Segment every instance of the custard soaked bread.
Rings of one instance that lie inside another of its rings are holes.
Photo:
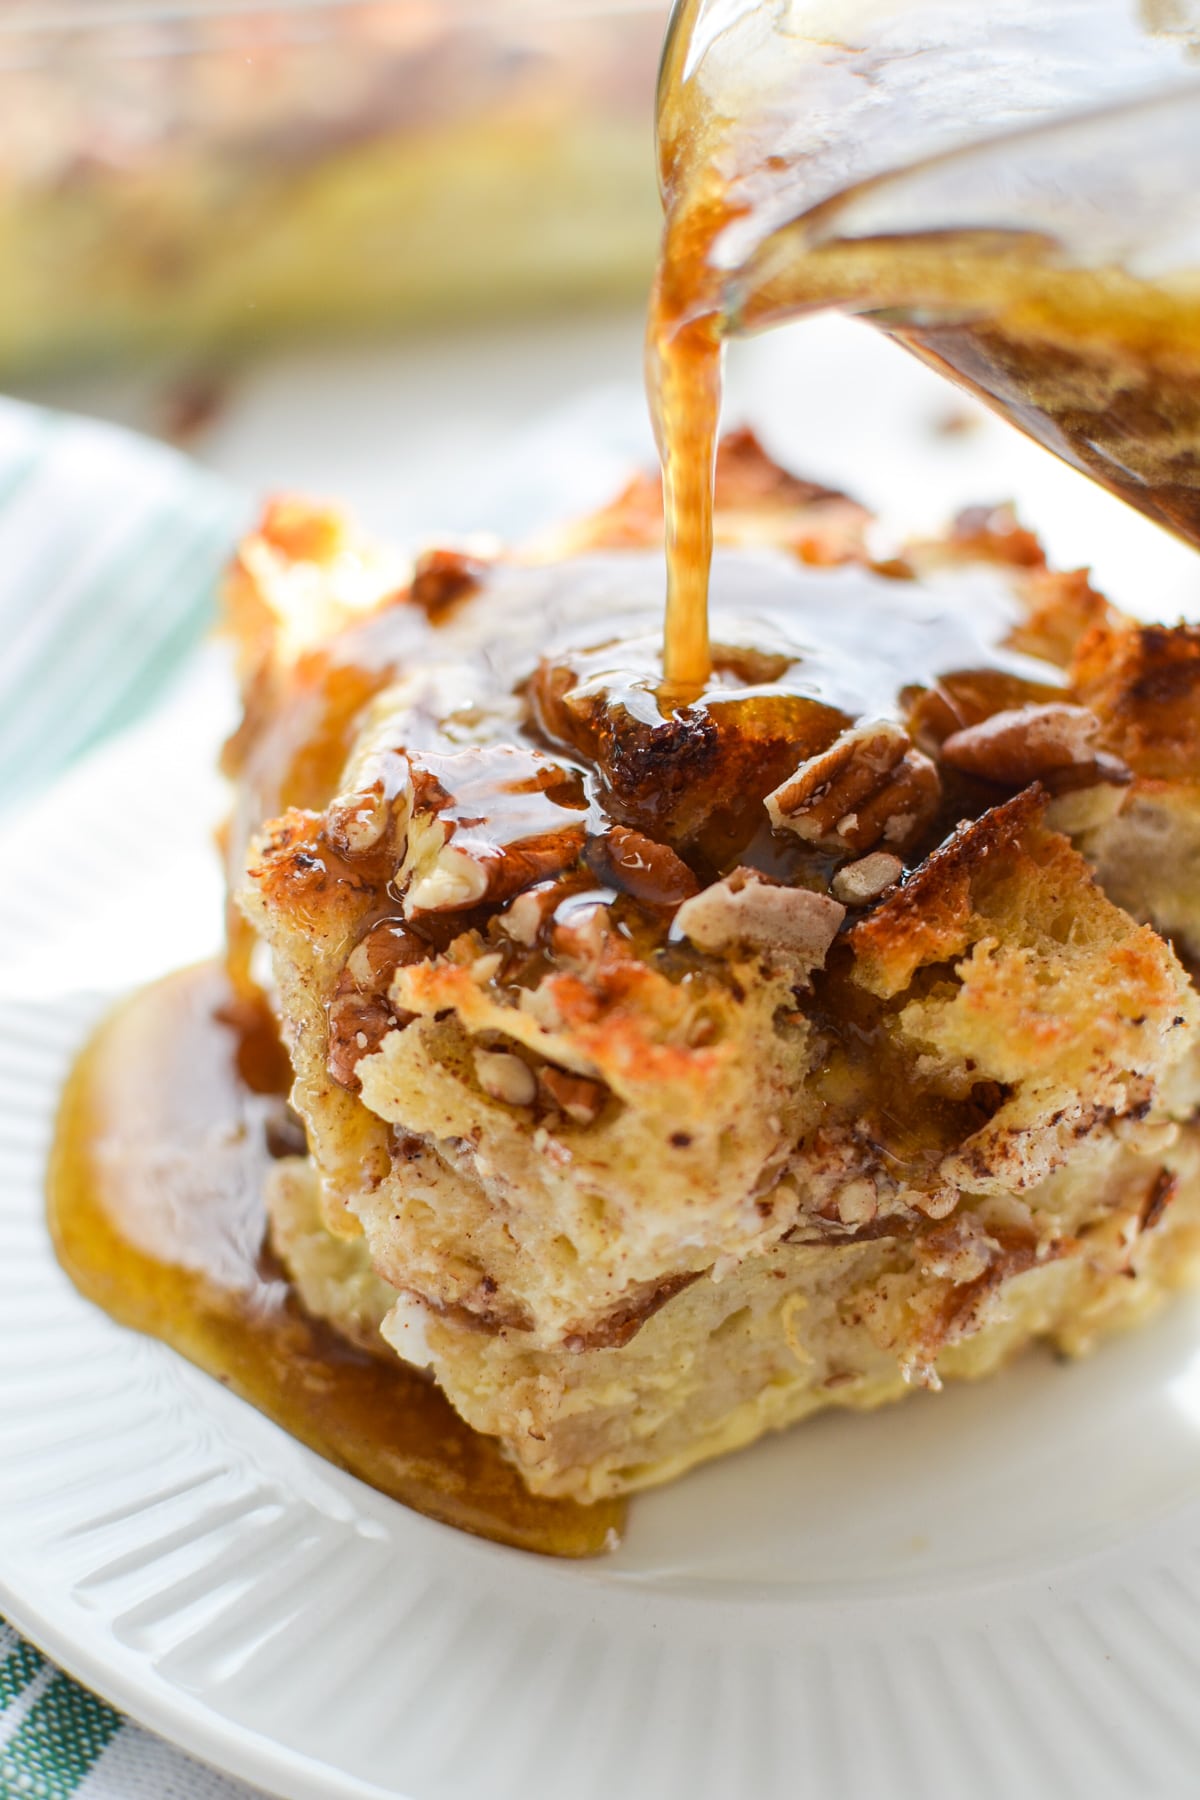
[[[826,1405],[864,1407],[949,1377],[981,1375],[1036,1338],[1076,1351],[1189,1276],[1200,1253],[1198,1002],[1168,934],[1190,955],[1200,944],[1188,863],[1200,859],[1200,650],[1190,629],[1142,628],[1116,614],[1080,574],[1052,574],[1034,540],[1003,512],[966,514],[947,537],[873,565],[861,508],[777,469],[745,434],[727,441],[719,463],[713,678],[704,694],[662,696],[660,685],[661,516],[649,481],[536,556],[482,560],[435,551],[404,576],[329,515],[277,505],[241,552],[228,593],[242,654],[247,713],[228,755],[239,785],[229,849],[239,908],[266,947],[309,1151],[277,1162],[270,1201],[275,1243],[307,1304],[355,1337],[428,1368],[465,1419],[502,1440],[533,1490],[588,1499],[656,1482]]]

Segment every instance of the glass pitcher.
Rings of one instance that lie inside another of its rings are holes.
[[[708,343],[828,306],[863,318],[978,395],[1044,445],[1200,547],[1200,12],[1197,0],[889,0],[685,0],[676,8],[664,55],[659,102],[660,171],[667,212],[666,247],[652,330],[652,359],[686,341]]]

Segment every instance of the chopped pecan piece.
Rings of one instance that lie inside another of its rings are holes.
[[[1066,703],[1030,704],[1000,711],[947,737],[939,751],[942,761],[956,770],[1019,789],[1037,780],[1047,781],[1064,771],[1095,770],[1099,779],[1118,781],[1129,779],[1123,764],[1097,750],[1100,722],[1089,708]]]
[[[383,839],[390,822],[390,803],[378,786],[337,796],[326,812],[326,830],[329,840],[338,853],[347,858],[364,855],[375,849]]]
[[[606,900],[585,894],[577,897],[569,897],[558,905],[553,916],[550,943],[555,954],[560,957],[578,960],[586,964],[601,958],[610,933],[610,909]]]
[[[560,893],[553,883],[546,883],[526,890],[516,896],[495,921],[496,928],[514,942],[526,948],[532,948],[546,920],[558,904]]]
[[[603,881],[630,894],[635,899],[651,906],[674,906],[697,892],[698,882],[691,869],[670,847],[629,828],[617,826],[589,843],[586,853],[587,863]]]
[[[537,1080],[531,1068],[519,1057],[509,1052],[493,1052],[480,1049],[474,1052],[475,1070],[481,1089],[492,1098],[512,1106],[526,1106],[532,1103],[537,1093]]]
[[[766,797],[766,808],[773,824],[821,847],[832,850],[865,851],[882,841],[895,849],[909,844],[933,815],[940,796],[940,783],[935,764],[914,746],[905,728],[888,720],[861,724],[842,733],[829,748],[805,761],[791,778]]]
[[[386,1034],[399,1023],[385,998],[365,997],[352,990],[334,995],[328,1004],[329,1038],[327,1065],[330,1074],[338,1084],[352,1092],[358,1092],[360,1084],[357,1069],[358,1061],[364,1056],[375,1053]]]
[[[836,1199],[837,1211],[842,1224],[852,1229],[869,1225],[875,1220],[878,1208],[876,1183],[873,1177],[865,1176],[851,1180],[839,1192]]]
[[[446,842],[429,860],[429,865],[416,875],[407,892],[404,903],[406,916],[411,917],[425,911],[458,911],[468,909],[480,903],[489,891],[489,874],[486,862]]]
[[[576,1075],[552,1066],[546,1066],[539,1073],[538,1084],[546,1101],[577,1124],[590,1124],[598,1117],[608,1096],[608,1089],[600,1082]]]
[[[415,796],[414,773],[407,755],[391,743],[378,741],[357,759],[353,774],[346,777],[347,787],[330,802],[325,815],[325,831],[329,842],[341,856],[351,859],[384,850],[385,841],[394,852],[394,837],[402,843]]]
[[[327,1065],[333,1080],[353,1093],[358,1091],[357,1063],[363,1056],[375,1053],[386,1034],[408,1022],[411,1015],[400,1014],[392,1007],[386,995],[396,969],[425,959],[430,950],[398,920],[389,920],[375,926],[352,951],[327,1005],[329,1036]]]
[[[834,897],[848,906],[862,906],[879,897],[899,879],[903,871],[902,860],[889,852],[877,851],[845,866],[832,878],[831,889]]]
[[[425,960],[429,954],[429,947],[408,929],[400,919],[391,918],[376,924],[360,941],[347,959],[346,971],[359,991],[365,994],[385,994],[397,969]]]
[[[410,591],[411,599],[423,609],[432,623],[440,623],[457,601],[478,590],[484,565],[455,550],[434,548],[420,556],[415,565]]]
[[[584,803],[579,775],[537,751],[501,745],[446,752],[423,751],[412,757],[415,796],[403,865],[392,885],[402,891],[406,918],[431,913],[466,911],[484,902],[498,906],[526,888],[562,872],[577,860],[584,843]]]
[[[700,949],[714,953],[742,946],[755,949],[773,949],[797,956],[809,969],[821,966],[846,912],[836,899],[817,892],[771,884],[747,870],[736,870],[729,878],[716,882],[683,904],[676,915],[675,930]]]

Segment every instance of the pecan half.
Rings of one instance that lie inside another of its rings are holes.
[[[1118,781],[1128,778],[1123,765],[1098,750],[1099,720],[1089,708],[1065,703],[1030,704],[998,712],[947,737],[939,750],[942,762],[963,772],[1012,787],[1023,787],[1038,779],[1045,781],[1065,771],[1097,770],[1099,779]]]
[[[765,799],[771,823],[829,850],[866,851],[881,842],[898,849],[910,843],[933,815],[940,797],[940,782],[935,764],[914,746],[904,727],[889,721],[863,723],[842,733],[828,749],[806,760],[794,774]]]

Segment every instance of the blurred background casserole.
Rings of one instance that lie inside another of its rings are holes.
[[[313,330],[383,327],[642,296],[648,283],[660,222],[650,141],[655,70],[668,8],[662,0],[306,0],[264,5],[227,0],[109,0],[66,6],[17,0],[0,20],[0,379],[154,350],[222,351]]]

